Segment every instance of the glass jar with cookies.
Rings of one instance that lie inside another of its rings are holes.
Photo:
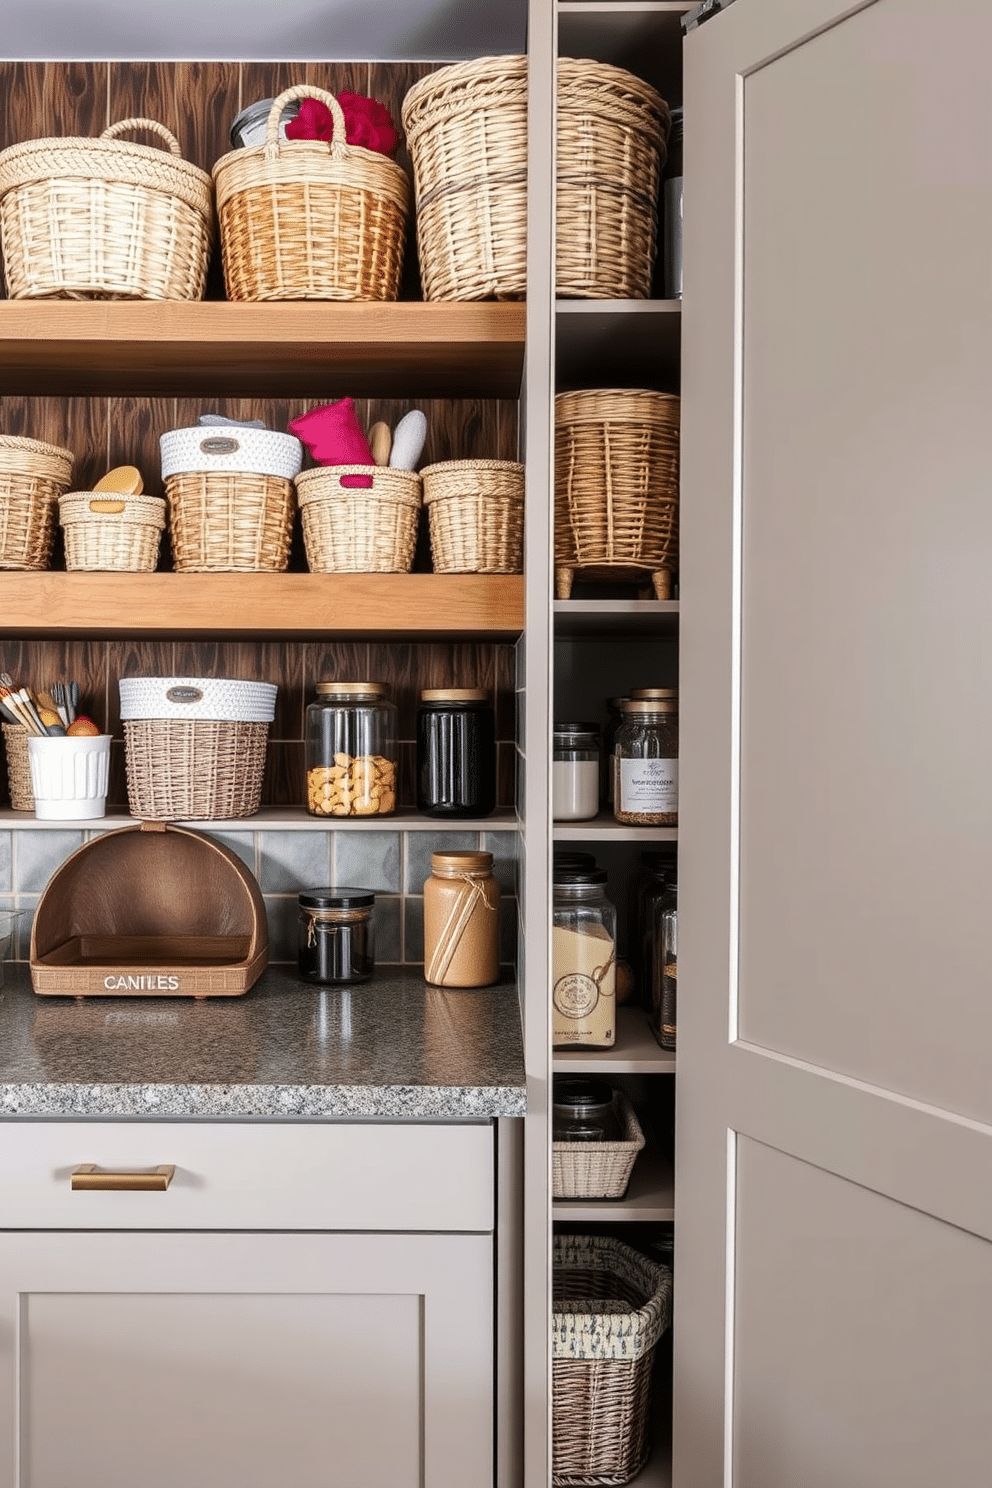
[[[388,699],[388,687],[380,683],[323,681],[316,685],[316,699],[307,706],[305,736],[307,783],[307,807],[311,814],[327,817],[344,817],[386,815],[395,812],[398,768],[396,706]]]

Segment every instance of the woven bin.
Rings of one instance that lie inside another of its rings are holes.
[[[67,450],[28,438],[0,435],[0,569],[35,570],[48,568],[57,520],[58,500],[71,483],[73,455]]]
[[[619,1241],[607,1237],[554,1236],[552,1344],[553,1482],[557,1486],[627,1484],[643,1467],[650,1453],[648,1422],[651,1372],[656,1343],[671,1322],[672,1271],[650,1260]]]
[[[213,225],[212,187],[209,175],[181,157],[179,143],[166,127],[151,119],[131,118],[112,125],[97,138],[46,138],[15,145],[0,153],[0,228],[8,292],[11,298],[196,300],[203,298]],[[120,134],[145,130],[160,136],[169,150],[119,139]]]
[[[286,478],[243,472],[213,472],[193,471],[169,476],[164,482],[174,565],[177,572],[234,571],[283,571],[288,567],[295,507],[294,483]]]
[[[438,572],[481,573],[520,573],[523,567],[524,466],[511,461],[466,460],[438,463],[422,470],[424,501],[427,508],[434,570]]]
[[[615,1094],[615,1106],[623,1127],[623,1138],[617,1141],[592,1142],[564,1141],[552,1143],[552,1189],[554,1199],[602,1198],[607,1199],[620,1199],[626,1191],[636,1158],[645,1145],[645,1138],[633,1108],[621,1091]]]
[[[157,566],[161,534],[166,524],[166,504],[161,498],[148,496],[106,496],[85,492],[62,495],[59,505],[59,513],[65,541],[66,570],[152,572]]]
[[[403,170],[383,154],[348,144],[343,114],[335,96],[306,84],[286,89],[271,105],[264,145],[237,149],[223,156],[213,167],[227,295],[230,300],[393,300],[398,299],[411,188]],[[280,139],[279,124],[284,106],[303,97],[325,102],[334,119],[332,142]]]
[[[555,399],[555,557],[557,598],[569,599],[575,574],[600,582],[643,582],[649,574],[658,599],[669,599],[678,561],[679,446],[679,397],[646,390],[606,389],[561,393]]]
[[[2,727],[7,763],[7,773],[12,810],[34,812],[34,800],[29,758],[28,741],[29,735],[27,729],[19,725],[4,723]]]
[[[310,469],[297,476],[297,488],[305,550],[310,571],[323,573],[360,572],[409,573],[413,563],[421,504],[421,476],[415,472],[376,466],[335,466]],[[357,478],[372,484],[358,487],[342,483]]]

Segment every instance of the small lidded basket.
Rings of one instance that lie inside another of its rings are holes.
[[[57,519],[59,499],[71,483],[74,456],[66,449],[25,437],[0,435],[0,570],[39,570],[49,567]]]

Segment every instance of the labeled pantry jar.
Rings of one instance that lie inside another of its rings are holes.
[[[636,825],[676,826],[678,822],[678,694],[676,689],[653,689],[639,696],[633,694],[623,702],[623,720],[615,739],[614,817],[620,822]]]
[[[498,929],[500,888],[492,873],[493,854],[483,851],[452,851],[431,854],[431,876],[424,885],[424,973],[426,981],[434,986],[468,988],[490,986],[499,979],[499,948]]]
[[[315,699],[306,709],[305,736],[308,810],[314,815],[342,817],[384,815],[395,811],[398,767],[396,707],[389,699],[386,685],[371,682],[318,682]]]
[[[471,688],[423,689],[416,719],[417,809],[430,817],[459,819],[489,815],[496,806],[496,745],[494,708],[486,690]]]
[[[598,868],[580,869],[555,866],[553,878],[552,941],[552,1002],[553,1045],[558,1048],[581,1047],[613,1047],[616,1031],[616,908],[605,892],[606,871]]]
[[[552,817],[559,821],[591,819],[597,815],[599,807],[600,763],[599,734],[594,723],[555,722],[553,726],[552,795]]]
[[[375,898],[374,893],[363,887],[310,888],[299,893],[298,970],[303,979],[323,985],[347,985],[369,981],[374,965],[372,914]]]

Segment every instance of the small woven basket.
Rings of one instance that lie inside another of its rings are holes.
[[[271,105],[264,145],[237,149],[223,156],[213,167],[227,295],[230,300],[396,300],[399,292],[411,187],[404,171],[384,154],[347,144],[343,111],[334,95],[306,84],[286,89]],[[333,117],[333,141],[282,139],[278,131],[284,106],[303,97],[325,102]]]
[[[269,723],[208,720],[158,720],[124,720],[127,786],[130,814],[145,820],[221,820],[251,816],[259,810],[269,727]]]
[[[113,124],[97,138],[46,138],[15,145],[0,153],[0,230],[8,292],[11,298],[196,300],[203,298],[213,225],[211,177],[181,157],[179,143],[166,127],[151,119],[131,118]],[[135,130],[154,132],[168,145],[168,154],[158,148],[122,140],[118,136]]]
[[[148,496],[105,496],[88,492],[63,494],[59,503],[59,513],[65,541],[66,570],[152,572],[157,566],[161,534],[166,524],[166,504],[161,498]]]
[[[421,476],[416,472],[377,466],[332,466],[303,471],[296,480],[305,550],[310,571],[319,573],[360,572],[408,573],[413,564],[421,503]],[[342,484],[356,478],[371,483],[362,487]]]
[[[671,1322],[672,1271],[650,1260],[619,1241],[606,1237],[554,1236],[552,1344],[552,1395],[553,1429],[552,1480],[556,1487],[626,1484],[642,1470],[650,1453],[648,1422],[651,1372],[656,1343]]]
[[[565,1141],[552,1143],[552,1190],[554,1199],[600,1198],[619,1199],[626,1191],[637,1155],[645,1147],[645,1138],[633,1108],[622,1092],[617,1092],[615,1099],[616,1109],[623,1126],[623,1138],[617,1141],[591,1142]]]
[[[71,482],[73,455],[67,450],[36,440],[15,436],[0,436],[0,569],[32,570],[48,568],[57,521],[58,501]]]
[[[523,560],[524,466],[515,462],[494,460],[464,460],[438,463],[422,470],[424,501],[428,514],[433,566],[436,572],[483,573],[521,573]]]
[[[237,571],[283,571],[288,567],[295,507],[295,494],[292,480],[246,472],[209,472],[197,471],[171,475],[164,482],[174,563],[177,572]]]
[[[34,800],[29,758],[28,738],[29,734],[27,729],[19,725],[4,723],[2,727],[7,763],[8,782],[12,810],[34,812]]]
[[[642,582],[650,574],[657,599],[669,598],[678,562],[679,443],[679,396],[645,390],[607,389],[561,393],[555,399],[555,557],[557,598],[568,599],[576,571],[595,581]]]

